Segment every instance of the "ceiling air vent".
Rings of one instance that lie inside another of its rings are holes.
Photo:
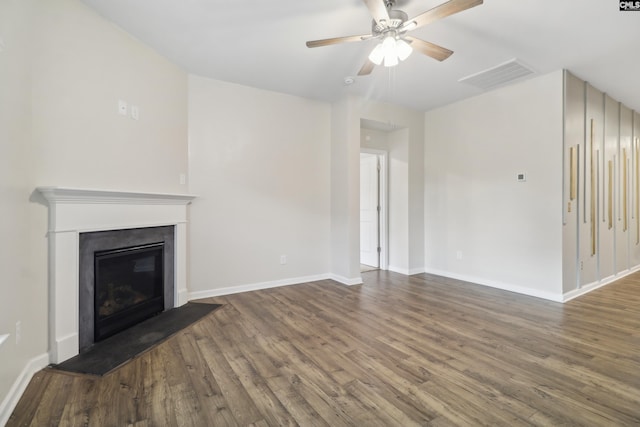
[[[496,66],[457,80],[460,82],[472,85],[482,89],[489,89],[497,87],[535,73],[534,71],[520,62],[516,59],[513,59]]]

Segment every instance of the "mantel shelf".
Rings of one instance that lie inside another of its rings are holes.
[[[177,205],[185,205],[189,203],[198,196],[186,194],[139,192],[134,192],[111,190],[85,189],[64,187],[49,186],[36,188],[50,204],[142,204],[149,204],[156,205],[160,204]]]

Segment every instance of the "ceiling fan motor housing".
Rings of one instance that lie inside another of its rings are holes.
[[[404,12],[400,10],[395,10],[389,9],[388,13],[390,20],[379,24],[374,20],[372,22],[372,34],[374,37],[382,35],[389,30],[393,30],[399,28],[402,24],[408,20],[408,15]]]

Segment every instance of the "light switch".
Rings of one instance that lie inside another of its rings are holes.
[[[128,107],[127,102],[123,100],[119,100],[118,103],[118,114],[126,116]]]

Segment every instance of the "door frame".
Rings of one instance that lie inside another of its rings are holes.
[[[379,217],[379,228],[378,235],[380,251],[379,266],[379,270],[388,270],[388,192],[387,188],[388,176],[388,152],[384,150],[371,149],[367,148],[361,148],[360,153],[372,154],[377,155],[380,167],[379,174],[379,184],[378,188],[379,194],[379,204],[380,208]]]

